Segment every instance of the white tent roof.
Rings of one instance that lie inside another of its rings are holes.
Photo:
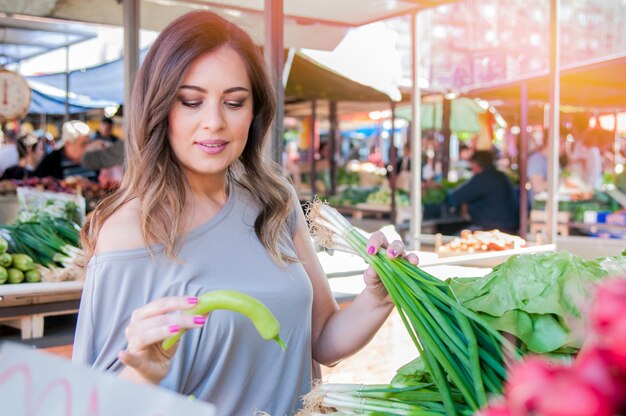
[[[326,50],[333,49],[344,36],[348,28],[354,27],[455,1],[448,0],[284,0],[285,27],[284,46]],[[243,27],[253,35],[260,44],[264,39],[264,0],[215,0],[211,1],[197,0],[141,0],[141,29],[160,31],[175,18],[193,9],[209,9],[221,14]],[[0,12],[92,23],[121,26],[123,22],[123,5],[117,0],[0,0]]]

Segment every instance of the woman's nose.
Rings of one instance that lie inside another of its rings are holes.
[[[218,105],[208,104],[203,114],[202,127],[211,131],[218,131],[224,127],[224,120],[222,112]]]

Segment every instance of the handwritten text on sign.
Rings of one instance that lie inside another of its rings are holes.
[[[99,373],[89,368],[73,365],[69,361],[27,348],[16,344],[5,343],[0,345],[0,401],[3,415],[20,416],[103,416],[111,415],[120,416],[140,415],[151,416],[179,415],[214,416],[215,412],[213,405],[197,401],[190,401],[185,397],[154,386],[135,384],[121,380],[110,374]]]

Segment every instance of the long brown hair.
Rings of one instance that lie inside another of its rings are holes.
[[[168,118],[186,71],[196,58],[224,46],[231,47],[243,58],[252,87],[253,101],[253,117],[246,145],[238,161],[229,168],[228,179],[246,188],[260,204],[260,211],[254,225],[256,235],[278,265],[295,260],[280,251],[279,246],[284,234],[287,219],[293,206],[288,183],[279,173],[277,164],[262,159],[268,130],[273,120],[276,109],[276,97],[260,51],[247,33],[235,25],[213,13],[205,11],[194,11],[178,18],[167,26],[152,45],[136,77],[132,93],[126,145],[126,169],[120,188],[101,202],[90,216],[82,232],[82,241],[87,260],[93,255],[100,229],[107,219],[123,205],[137,197],[141,205],[140,224],[145,245],[149,248],[153,244],[163,244],[168,257],[176,258],[176,252],[186,229],[182,219],[187,187],[186,177],[168,142],[169,123]]]

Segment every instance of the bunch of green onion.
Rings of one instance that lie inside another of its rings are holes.
[[[390,295],[434,383],[438,397],[431,394],[411,401],[399,399],[387,400],[382,397],[365,397],[363,391],[353,391],[350,396],[344,391],[325,395],[324,402],[326,406],[338,409],[349,409],[347,397],[356,395],[358,399],[353,404],[352,410],[366,414],[380,413],[404,415],[458,415],[471,414],[487,403],[489,396],[501,394],[506,373],[505,358],[518,358],[519,352],[499,332],[491,327],[475,313],[469,310],[457,301],[446,283],[429,274],[402,258],[390,259],[382,248],[375,256],[367,253],[367,239],[333,208],[319,201],[310,204],[308,215],[312,235],[321,246],[357,254],[374,268]],[[377,387],[381,395],[393,396],[393,386]],[[376,399],[374,407],[367,407],[365,399]],[[390,406],[383,410],[385,402]],[[406,408],[400,409],[402,403]]]
[[[59,218],[38,218],[37,220],[25,221],[20,220],[10,225],[0,225],[0,229],[7,231],[11,246],[14,252],[25,254],[29,256],[37,263],[49,268],[62,267],[68,267],[82,257],[82,251],[79,247],[79,241],[80,227],[75,223]]]

